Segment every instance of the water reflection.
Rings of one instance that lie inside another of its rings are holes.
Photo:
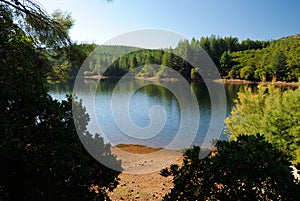
[[[88,97],[91,98],[95,98],[95,111],[97,119],[101,127],[101,132],[105,133],[107,138],[106,140],[112,143],[113,145],[123,143],[143,144],[154,147],[164,147],[169,143],[170,143],[178,131],[181,120],[183,117],[180,115],[185,114],[184,118],[194,118],[192,109],[187,105],[181,107],[176,97],[167,89],[152,81],[148,81],[135,79],[131,79],[120,87],[119,93],[120,99],[124,93],[125,94],[134,89],[137,84],[144,85],[146,81],[149,84],[138,89],[131,98],[129,106],[129,113],[132,120],[137,126],[144,127],[150,124],[149,112],[151,107],[158,105],[163,107],[167,116],[166,123],[164,127],[159,134],[149,139],[136,139],[126,135],[117,127],[113,117],[111,106],[111,97],[118,80],[110,79],[96,80],[90,79],[86,79],[84,88],[80,89],[82,94],[86,94],[87,96],[92,92],[96,92],[96,97]],[[211,100],[207,88],[204,83],[191,83],[190,87],[194,92],[197,98],[200,111],[200,118],[198,132],[193,144],[196,145],[201,145],[209,126],[211,119]],[[65,83],[55,83],[49,84],[51,96],[59,100],[65,99],[65,95],[72,93],[73,86],[73,82],[71,81]],[[246,85],[228,84],[224,85],[227,97],[227,113],[228,115],[234,105],[233,100],[237,98],[237,92]],[[97,125],[89,125],[88,128],[92,134],[97,129],[93,128]],[[189,128],[185,128],[186,132],[190,132]],[[188,100],[190,97],[183,97]],[[220,136],[224,139],[227,136]]]

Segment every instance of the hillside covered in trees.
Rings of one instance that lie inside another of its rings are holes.
[[[165,66],[171,67],[188,79],[199,79],[193,67],[184,59],[176,55],[187,56],[196,55],[197,47],[201,46],[209,55],[218,68],[220,73],[223,78],[252,80],[253,81],[269,81],[273,80],[284,81],[297,81],[300,76],[300,35],[296,34],[291,36],[271,41],[246,40],[239,42],[238,38],[234,37],[217,37],[213,35],[209,37],[201,37],[199,40],[194,38],[190,41],[184,40],[179,42],[176,48],[152,50],[146,50],[133,47],[121,46],[99,46],[95,44],[72,44],[67,54],[51,64],[54,66],[53,71],[48,74],[52,77],[65,77],[66,73],[75,77],[79,69],[84,61],[93,50],[97,57],[88,60],[88,70],[85,71],[85,75],[90,76],[98,75],[111,76],[121,76],[137,67],[144,66],[136,76],[143,77],[168,77]],[[154,71],[152,63],[162,65],[160,69]],[[123,55],[120,59],[115,55]],[[131,53],[125,55],[126,51]]]
[[[295,34],[293,38],[293,36],[281,39],[276,41],[272,41],[269,45],[264,48],[258,49],[251,49],[243,51],[229,52],[224,52],[220,58],[220,62],[221,70],[223,70],[224,76],[231,78],[236,78],[250,80],[255,80],[264,81],[273,79],[283,81],[296,81],[300,76],[300,36]]]

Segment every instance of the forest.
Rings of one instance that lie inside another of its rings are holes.
[[[102,75],[107,76],[121,76],[137,67],[143,66],[141,70],[136,76],[143,77],[159,77],[163,78],[169,76],[166,72],[165,66],[169,67],[177,71],[188,80],[196,80],[200,78],[195,75],[194,67],[185,60],[184,57],[196,54],[197,47],[201,46],[209,55],[217,67],[222,78],[229,79],[241,79],[255,81],[270,81],[274,80],[290,82],[297,81],[300,76],[300,35],[295,34],[278,40],[266,41],[251,40],[249,39],[239,42],[238,38],[234,37],[217,37],[214,35],[207,37],[202,37],[198,40],[196,39],[180,41],[175,48],[152,50],[148,50],[124,46],[99,46],[95,44],[79,44],[73,43],[69,48],[69,52],[58,60],[52,61],[53,71],[49,73],[50,77],[64,78],[71,77],[75,77],[78,71],[85,59],[94,50],[93,54],[98,56],[88,61],[88,67],[84,73],[88,76]],[[157,64],[161,65],[160,69],[154,70],[152,64]],[[124,55],[119,58],[114,55]],[[206,68],[200,64],[199,68]],[[131,52],[128,54],[123,54],[126,52]]]

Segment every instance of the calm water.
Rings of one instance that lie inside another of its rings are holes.
[[[107,79],[99,81],[97,80],[85,79],[85,86],[82,90],[82,94],[87,98],[94,98],[90,96],[90,92],[96,92],[94,99],[95,101],[95,115],[98,125],[100,125],[100,134],[104,137],[106,142],[110,142],[114,145],[119,144],[142,144],[154,147],[164,147],[172,141],[180,128],[182,117],[192,121],[195,117],[195,112],[191,106],[181,107],[175,95],[165,88],[154,83],[150,83],[142,87],[136,91],[131,98],[129,103],[128,112],[133,123],[137,126],[143,128],[147,127],[151,122],[149,112],[152,107],[158,105],[162,107],[166,116],[166,122],[158,134],[150,138],[144,139],[138,139],[134,137],[126,135],[126,133],[119,129],[114,118],[111,106],[112,104],[111,99],[117,80]],[[202,145],[204,138],[207,133],[210,123],[214,126],[214,122],[211,122],[211,102],[209,94],[205,84],[201,83],[192,83],[191,87],[197,97],[200,117],[197,133],[192,145]],[[61,83],[49,84],[51,96],[56,99],[61,100],[66,98],[66,94],[72,93],[73,89],[73,82]],[[237,93],[244,85],[230,84],[224,85],[226,94],[226,109],[228,115],[234,105],[233,100],[237,97]],[[122,98],[129,93],[131,88],[137,84],[146,84],[141,80],[128,80],[124,87],[118,91],[117,96],[118,101],[122,104]],[[88,128],[91,133],[98,131],[95,124],[90,124]],[[118,119],[126,118],[126,114],[118,113]],[[184,129],[187,134],[191,131],[188,125]],[[226,135],[221,135],[220,138],[226,139]]]

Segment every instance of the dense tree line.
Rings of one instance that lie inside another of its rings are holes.
[[[94,44],[73,44],[70,49],[69,55],[70,67],[71,70],[69,71],[70,75],[74,77],[85,60],[89,55],[92,51],[94,56],[89,57],[85,65],[87,65],[87,70],[83,73],[88,76],[98,75],[111,76],[121,76],[128,72],[129,72],[138,67],[142,67],[141,71],[139,72],[137,76],[144,77],[152,77],[154,76],[163,77],[167,76],[166,70],[162,67],[158,70],[153,70],[153,64],[159,64],[170,67],[178,71],[189,78],[190,70],[186,70],[189,66],[187,67],[184,60],[173,54],[173,50],[169,49],[168,51],[158,50],[140,50],[139,48],[123,46],[98,46]],[[120,58],[116,55],[124,55],[120,57]],[[127,54],[126,52],[131,52]]]
[[[299,43],[300,39],[294,38],[285,38],[274,41],[254,41],[249,39],[239,42],[237,37],[217,37],[213,35],[209,37],[203,37],[198,40],[194,38],[190,41],[185,40],[178,43],[177,47],[172,49],[148,50],[141,50],[137,48],[122,46],[97,46],[94,44],[73,44],[71,47],[70,66],[74,77],[84,60],[95,47],[97,57],[89,61],[89,69],[84,73],[87,75],[97,75],[102,74],[108,76],[121,76],[139,66],[144,66],[140,73],[136,76],[147,77],[163,77],[167,76],[165,65],[177,71],[188,79],[198,79],[195,75],[196,70],[186,60],[187,56],[192,57],[197,54],[199,45],[207,52],[217,66],[222,77],[235,79],[258,80],[264,81],[275,79],[283,81],[296,81],[300,75],[300,48]],[[161,69],[154,71],[152,64],[157,64],[162,65]],[[122,52],[133,52],[125,55],[119,58],[115,57]],[[110,66],[105,72],[101,69]],[[206,68],[200,64],[199,68]],[[80,55],[78,58],[71,55]]]

